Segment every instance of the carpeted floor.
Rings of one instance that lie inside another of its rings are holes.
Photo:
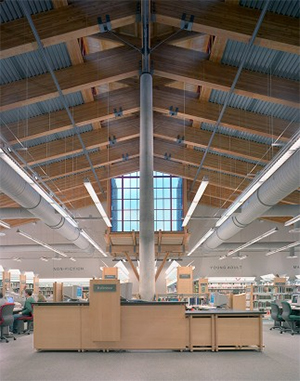
[[[271,324],[266,323],[264,327],[264,338],[265,348],[263,352],[247,351],[236,352],[232,351],[215,352],[183,352],[155,351],[139,352],[135,351],[125,352],[86,352],[82,353],[74,352],[36,352],[33,348],[32,342],[33,336],[18,336],[17,341],[11,341],[7,343],[0,343],[0,381],[68,381],[98,380],[159,381],[177,381],[208,380],[221,381],[225,380],[236,381],[248,380],[259,381],[300,381],[300,335],[280,334],[277,330],[269,331]]]

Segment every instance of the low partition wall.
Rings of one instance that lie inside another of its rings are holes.
[[[189,320],[189,348],[191,351],[196,350],[205,350],[209,349],[213,351],[228,349],[232,350],[253,349],[261,351],[263,347],[262,320],[263,312],[252,311],[217,310],[199,311],[187,311],[186,314]]]
[[[112,337],[109,341],[100,341],[97,323],[98,319],[88,303],[74,303],[46,303],[36,304],[34,308],[34,348],[38,350],[153,350],[207,350],[216,351],[226,349],[251,349],[262,350],[263,346],[262,329],[262,313],[250,311],[211,310],[205,311],[185,311],[185,304],[178,302],[164,302],[122,303],[120,310],[120,338],[114,336],[114,332],[105,332],[106,337]],[[109,328],[110,322],[102,321],[106,310],[100,311],[99,322]]]

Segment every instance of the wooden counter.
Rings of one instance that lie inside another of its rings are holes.
[[[122,302],[120,308],[120,340],[114,338],[109,341],[100,341],[95,337],[90,318],[95,319],[94,315],[90,313],[90,307],[88,303],[71,303],[37,303],[34,308],[34,347],[38,350],[79,350],[156,350],[208,350],[215,351],[227,349],[235,350],[248,349],[262,350],[263,346],[262,331],[262,312],[252,311],[211,310],[195,311],[185,311],[185,304],[178,302]]]
[[[121,314],[120,340],[102,341],[97,341],[98,331],[95,339],[93,328],[95,324],[90,321],[95,318],[90,313],[90,307],[88,303],[46,303],[36,304],[34,308],[34,347],[38,350],[87,350],[134,349],[159,349],[182,350],[188,348],[187,323],[188,321],[185,316],[185,307],[183,303],[164,303],[155,302],[151,303],[121,303]]]
[[[189,347],[190,351],[210,349],[213,351],[228,349],[232,350],[253,349],[261,351],[263,348],[262,325],[262,318],[263,312],[257,311],[242,311],[215,309],[216,310],[187,311],[186,315],[189,319]]]

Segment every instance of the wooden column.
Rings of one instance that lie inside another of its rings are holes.
[[[177,293],[180,294],[192,294],[193,292],[193,271],[192,267],[188,266],[190,267],[177,267]]]
[[[92,339],[94,342],[103,341],[119,341],[121,338],[121,316],[120,293],[120,284],[118,280],[111,279],[113,280],[90,280],[89,307],[89,320],[90,332],[92,332]]]
[[[53,285],[53,302],[58,302],[63,301],[63,283],[54,282]]]
[[[39,292],[39,279],[36,275],[34,278],[33,276],[33,293],[37,295]]]
[[[19,292],[21,296],[26,287],[26,275],[24,274],[20,274],[20,285]]]
[[[3,278],[2,282],[3,286],[3,295],[5,295],[5,293],[11,289],[10,277],[10,273],[7,271],[3,271]]]
[[[105,279],[118,279],[118,268],[116,267],[103,267],[102,274],[102,278]]]

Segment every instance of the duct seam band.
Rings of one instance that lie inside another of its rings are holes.
[[[256,196],[258,200],[261,204],[262,205],[269,208],[275,205],[276,205],[276,203],[274,204],[267,204],[263,202],[262,201],[259,195],[260,187],[257,191],[257,192]]]
[[[54,225],[53,225],[45,224],[52,229],[58,229],[62,227],[65,221],[65,218],[63,217],[61,217],[61,219],[58,224]]]
[[[249,225],[250,224],[243,224],[238,221],[237,216],[234,216],[232,219],[233,224],[237,227],[241,229],[242,229]]]
[[[42,196],[39,195],[39,202],[34,206],[30,208],[31,207],[26,207],[26,209],[30,211],[30,210],[34,210],[35,209],[40,205],[43,200]]]

